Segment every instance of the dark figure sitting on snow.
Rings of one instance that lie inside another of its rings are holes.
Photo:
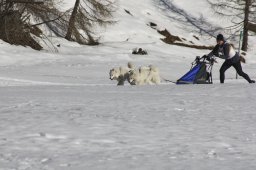
[[[221,34],[219,34],[216,39],[217,43],[217,44],[211,52],[206,56],[208,59],[209,60],[214,56],[224,59],[225,59],[225,61],[222,65],[220,69],[220,83],[224,83],[225,77],[225,71],[231,67],[232,66],[235,68],[239,76],[241,76],[245,79],[250,83],[255,83],[255,81],[250,79],[250,78],[247,74],[243,72],[241,64],[242,59],[245,62],[244,58],[243,58],[236,52],[232,46],[232,45],[225,41],[224,36]]]
[[[143,48],[139,48],[137,51],[137,49],[133,50],[132,54],[145,55],[147,55],[147,51],[143,50],[141,49]]]

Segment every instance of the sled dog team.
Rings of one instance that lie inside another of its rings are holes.
[[[111,81],[112,80],[117,80],[117,85],[124,85],[125,81],[126,81],[132,85],[136,85],[155,84],[160,84],[161,79],[160,77],[158,68],[152,65],[139,67],[140,68],[135,68],[133,64],[130,62],[129,61],[126,67],[122,66],[111,69],[109,73]]]
[[[232,66],[235,68],[239,76],[241,76],[250,83],[255,83],[255,80],[253,80],[242,70],[241,61],[245,63],[245,58],[241,57],[240,53],[236,52],[231,45],[227,42],[222,34],[218,34],[216,38],[216,43],[217,43],[213,49],[208,55],[204,55],[203,57],[207,59],[209,61],[215,56],[224,59],[225,61],[222,65],[220,69],[220,83],[224,83],[225,77],[225,71],[231,67]],[[137,69],[131,64],[133,63],[128,63],[128,67],[122,67],[114,68],[110,70],[110,79],[113,80],[117,80],[118,84],[116,85],[124,85],[124,82],[127,81],[132,85],[156,84],[159,84],[161,79],[159,73],[159,71],[157,67],[151,65],[144,67],[140,67]]]

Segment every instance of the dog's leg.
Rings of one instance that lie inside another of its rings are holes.
[[[118,84],[116,85],[124,85],[124,77],[123,76],[119,76],[118,79]]]

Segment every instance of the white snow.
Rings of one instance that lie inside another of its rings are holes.
[[[214,85],[178,85],[164,82],[160,85],[132,86],[126,84],[122,87],[116,86],[116,82],[109,80],[109,70],[114,67],[126,65],[129,60],[137,66],[153,64],[159,67],[161,76],[170,80],[175,81],[188,71],[194,58],[210,52],[206,50],[199,50],[164,44],[158,39],[162,37],[155,30],[147,26],[148,22],[157,23],[159,27],[173,29],[173,34],[188,37],[193,34],[185,30],[181,30],[178,22],[169,23],[168,18],[159,7],[155,1],[147,0],[120,0],[119,9],[115,14],[115,18],[119,22],[101,31],[101,46],[83,46],[62,39],[51,37],[54,45],[61,44],[56,53],[51,50],[37,51],[19,46],[12,46],[0,40],[0,170],[100,170],[104,169],[115,170],[162,170],[166,169],[181,170],[185,169],[194,170],[216,169],[227,170],[254,170],[256,166],[256,114],[255,95],[256,85],[247,83],[243,78],[235,79],[235,70],[232,68],[227,71],[225,84],[219,84],[219,69],[224,60],[218,59],[218,63],[214,65],[213,71]],[[255,80],[256,62],[255,36],[251,36],[250,41],[250,49],[246,58],[248,63],[242,65],[244,70]],[[197,17],[201,14],[194,9],[194,3],[188,3],[184,0],[173,0],[176,5]],[[149,55],[131,55],[132,48],[142,47],[147,50]],[[213,44],[215,39],[204,36],[198,44],[202,43]],[[203,0],[198,0],[199,8],[208,8]],[[129,10],[134,16],[127,14],[124,9]],[[209,21],[214,24],[214,18]]]

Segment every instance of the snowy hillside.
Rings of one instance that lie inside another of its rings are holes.
[[[190,41],[198,45],[214,45],[215,39],[206,34],[201,35],[196,28],[185,19],[193,23],[196,18],[203,18],[200,28],[207,30],[206,24],[219,27],[223,24],[210,12],[205,0],[197,0],[195,9],[194,1],[180,0],[165,1],[176,10],[170,11],[156,0],[119,0],[117,6],[117,10],[113,18],[118,22],[103,29],[98,29],[101,44],[97,46],[84,46],[55,37],[49,37],[55,46],[39,52],[31,49],[18,46],[12,46],[0,40],[0,170],[101,170],[105,169],[112,170],[163,170],[167,169],[180,170],[186,169],[193,170],[235,170],[254,170],[256,166],[256,146],[255,85],[247,83],[243,78],[235,79],[235,70],[232,68],[227,71],[225,84],[219,84],[219,69],[224,60],[219,59],[213,68],[213,85],[190,85],[180,86],[162,81],[160,85],[131,86],[127,83],[123,86],[116,86],[116,81],[109,80],[109,70],[114,67],[126,66],[127,62],[133,62],[136,67],[153,64],[159,68],[161,76],[174,82],[190,69],[191,63],[197,56],[201,56],[210,52],[209,50],[201,50],[165,44],[159,39],[164,37],[158,33],[156,29],[162,30],[167,28],[171,34],[186,38],[186,43]],[[256,44],[255,37],[250,37],[250,49],[246,58],[248,63],[242,65],[245,72],[256,80]],[[132,55],[132,50],[139,47],[146,49],[149,55]],[[72,1],[65,0],[63,8],[67,9],[72,6]],[[149,27],[150,22],[158,25],[153,28]]]

